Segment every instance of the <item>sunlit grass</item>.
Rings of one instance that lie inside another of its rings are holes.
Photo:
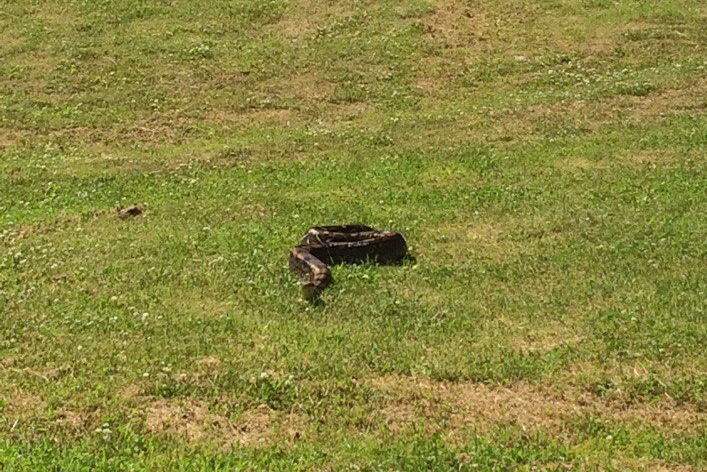
[[[707,77],[707,13],[700,1],[609,1],[528,2],[495,0],[480,2],[177,1],[173,2],[5,2],[0,8],[0,466],[13,470],[170,470],[257,469],[474,470],[521,468],[613,469],[700,468],[705,466],[707,235]],[[403,232],[416,259],[396,267],[338,266],[321,304],[306,304],[287,265],[287,251],[311,225],[359,222]],[[135,203],[146,205],[143,217],[118,220],[115,207]]]

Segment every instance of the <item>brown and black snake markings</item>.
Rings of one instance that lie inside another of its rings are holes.
[[[320,226],[311,228],[302,239],[299,245],[295,246],[290,252],[290,268],[299,275],[307,277],[306,281],[301,283],[304,297],[310,301],[320,296],[323,290],[333,282],[329,265],[344,263],[361,263],[367,261],[371,261],[383,264],[389,264],[402,261],[407,256],[407,245],[402,235],[398,232],[386,231],[379,231],[365,225],[351,224],[352,225]]]

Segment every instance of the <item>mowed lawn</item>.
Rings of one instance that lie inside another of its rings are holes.
[[[707,4],[702,0],[413,0],[409,1],[331,0],[0,0],[0,469],[9,471],[378,470],[704,470],[707,466]],[[307,304],[287,263],[287,252],[312,225],[359,222],[404,233],[415,259],[393,268],[370,265],[335,267],[335,283],[317,304]],[[117,219],[116,207],[135,203],[146,205],[142,217]]]

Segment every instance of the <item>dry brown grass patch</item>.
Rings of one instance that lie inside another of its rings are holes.
[[[0,395],[0,399],[5,404],[4,408],[0,408],[0,436],[6,433],[9,437],[22,438],[37,437],[38,432],[47,429],[53,432],[78,433],[84,433],[99,421],[102,414],[101,410],[89,411],[78,409],[69,405],[51,406],[47,400],[39,393],[22,390],[16,390],[5,395]]]
[[[515,250],[512,242],[503,241],[503,237],[500,228],[487,224],[471,224],[467,225],[445,225],[425,232],[421,239],[425,241],[435,241],[434,255],[438,263],[456,264],[460,262],[459,255],[461,250],[465,254],[464,261],[471,257],[476,257],[498,259],[514,254]],[[424,255],[424,248],[417,248],[423,251],[420,255]]]
[[[303,416],[292,413],[278,413],[263,406],[257,409],[245,411],[232,417],[213,410],[206,403],[193,399],[163,399],[151,401],[144,410],[145,414],[144,425],[153,434],[172,434],[182,437],[189,442],[216,442],[224,446],[240,445],[244,446],[267,445],[277,441],[287,441],[299,438],[306,425],[306,420]]]
[[[0,152],[7,148],[17,147],[20,145],[21,139],[20,134],[12,130],[2,129],[0,133]]]
[[[68,29],[73,27],[76,21],[76,17],[65,11],[54,11],[45,7],[40,9],[34,17],[50,28],[59,28]]]
[[[4,57],[8,56],[12,54],[14,49],[22,45],[24,41],[23,37],[18,34],[14,34],[9,32],[4,32],[0,38],[0,57]]]
[[[573,171],[577,172],[591,170],[597,170],[601,171],[623,167],[626,168],[634,168],[642,166],[674,166],[687,159],[704,160],[704,157],[699,154],[699,152],[685,151],[681,153],[677,153],[673,151],[651,150],[627,150],[601,160],[591,160],[575,156],[555,161],[554,165],[561,170]]]
[[[74,126],[64,127],[46,132],[39,129],[26,129],[16,128],[13,132],[13,142],[24,141],[39,143],[54,143],[79,144],[83,147],[87,146],[94,151],[104,150],[108,147],[114,150],[116,141],[122,145],[133,146],[137,144],[145,146],[168,145],[175,145],[191,139],[189,135],[190,128],[198,123],[194,119],[184,116],[178,111],[155,113],[149,116],[134,120],[131,125],[120,128],[116,126]]]
[[[648,117],[677,114],[702,114],[707,112],[707,78],[702,77],[679,88],[667,90],[655,95],[648,95],[644,97],[634,97],[631,101],[632,119],[639,121]]]
[[[35,393],[24,391],[16,390],[8,395],[5,413],[12,417],[21,417],[36,416],[47,408],[43,397]]]
[[[492,20],[479,8],[474,8],[464,2],[456,1],[445,1],[439,3],[432,14],[424,20],[424,29],[434,41],[444,48],[465,48],[480,41],[484,40],[492,24]]]
[[[296,99],[301,103],[307,105],[311,105],[328,101],[334,96],[336,89],[336,84],[321,77],[318,71],[314,70],[301,71],[285,80],[282,86],[282,91],[284,96]]]
[[[222,361],[218,358],[214,356],[209,356],[198,359],[195,363],[199,366],[207,370],[219,370],[222,365]]]
[[[621,153],[618,157],[620,164],[625,165],[629,167],[634,166],[643,166],[647,165],[654,166],[666,166],[675,165],[684,160],[688,159],[701,160],[705,161],[705,156],[701,154],[697,150],[691,151],[686,151],[679,153],[672,151],[646,150],[633,150]]]
[[[544,431],[555,435],[568,434],[574,422],[590,415],[622,423],[636,423],[640,425],[675,432],[690,432],[698,430],[707,422],[707,414],[689,405],[681,405],[667,399],[654,404],[639,404],[629,405],[610,402],[582,390],[564,387],[560,390],[553,390],[521,382],[510,386],[493,386],[471,382],[441,382],[420,378],[391,375],[367,379],[367,383],[382,394],[386,399],[387,406],[379,412],[390,432],[396,433],[415,428],[438,432],[453,440],[466,430],[490,431],[499,426],[514,426],[526,431]]]
[[[291,109],[279,108],[262,108],[264,109],[250,108],[252,109],[215,110],[204,118],[204,122],[218,125],[242,129],[258,125],[282,127],[288,127],[295,123],[300,119],[300,115],[298,111]]]
[[[660,460],[635,460],[623,458],[622,460],[614,461],[612,465],[618,470],[635,470],[657,472],[699,472],[703,470],[696,467],[686,465],[682,465],[671,462]]]
[[[440,93],[449,82],[449,77],[441,74],[434,75],[428,74],[430,75],[420,76],[416,77],[413,81],[413,86],[422,92],[426,96],[434,96]]]
[[[353,7],[359,7],[359,3],[352,5],[351,3],[342,1],[332,2],[324,0],[302,0],[292,3],[292,6],[272,28],[277,33],[291,42],[297,42],[315,38],[318,28],[326,26],[335,21],[342,21],[356,12]],[[364,8],[368,14],[374,15],[379,6],[376,2],[367,2]]]
[[[612,52],[617,42],[617,31],[610,26],[604,27],[589,24],[586,18],[577,16],[569,18],[565,15],[546,15],[541,8],[531,2],[512,0],[497,2],[469,2],[446,0],[437,2],[435,11],[424,20],[424,27],[432,41],[444,49],[463,51],[467,58],[482,53],[494,53],[503,52],[519,56],[533,54],[540,48],[545,49],[549,47],[556,50],[567,52],[579,50],[588,55],[604,55]],[[576,37],[578,29],[584,31]],[[567,25],[574,25],[571,30]]]
[[[521,336],[509,338],[507,342],[507,346],[524,352],[537,352],[544,353],[563,346],[571,346],[578,345],[586,338],[576,332],[576,326],[572,326],[561,322],[551,322],[546,325],[539,328],[529,330]],[[514,324],[517,330],[517,322],[510,324],[509,329],[513,329]]]
[[[610,167],[607,163],[603,162],[595,161],[580,157],[572,156],[564,159],[557,160],[554,164],[556,167],[562,170],[575,171],[581,171],[590,170],[605,169]]]
[[[307,18],[284,15],[282,19],[275,25],[275,31],[288,40],[292,42],[296,42],[313,37],[315,29],[313,21]]]

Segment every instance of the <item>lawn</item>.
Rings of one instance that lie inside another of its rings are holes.
[[[11,471],[378,470],[704,470],[707,466],[707,6],[703,0],[420,0],[400,1],[340,0],[0,0],[0,469]],[[287,263],[287,252],[312,225],[359,222],[404,233],[414,258],[400,266],[335,266],[335,282],[315,305],[305,301]],[[144,204],[143,216],[119,220],[117,205]]]

